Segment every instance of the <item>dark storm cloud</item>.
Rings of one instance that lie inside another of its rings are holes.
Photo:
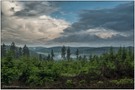
[[[17,16],[25,17],[30,16],[47,15],[48,15],[58,10],[58,7],[56,6],[56,2],[43,2],[45,1],[41,2],[43,1],[37,1],[39,2],[35,1],[33,2],[19,2],[22,4],[23,8],[22,10],[15,13],[14,15]]]
[[[122,4],[112,9],[108,9],[92,10],[85,10],[81,11],[80,16],[79,14],[80,20],[77,22],[73,23],[70,27],[66,28],[62,34],[64,36],[57,38],[56,38],[52,41],[57,42],[67,42],[71,43],[73,42],[82,43],[80,42],[92,44],[93,43],[98,44],[103,43],[107,45],[109,44],[114,45],[133,45],[133,40],[134,18],[134,4],[130,2],[131,3]]]
[[[80,15],[80,19],[79,21],[72,24],[71,27],[67,28],[64,33],[67,34],[67,33],[76,32],[83,30],[85,30],[93,28],[102,27],[108,29],[114,30],[120,32],[130,31],[131,33],[131,29],[133,32],[134,24],[134,6],[133,2],[129,2],[131,3],[122,4],[112,9],[108,9],[94,10],[84,10],[80,13],[79,17]]]

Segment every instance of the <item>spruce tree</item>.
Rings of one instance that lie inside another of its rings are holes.
[[[77,48],[75,55],[76,53],[76,58],[78,59],[79,54],[79,50]]]
[[[114,60],[114,54],[113,47],[110,47],[110,53],[109,51],[110,56],[109,54],[110,57],[110,60]]]
[[[120,47],[117,53],[118,60],[120,60],[121,62],[122,58],[122,47]]]
[[[55,56],[52,48],[51,53],[51,57],[52,61],[54,57]]]
[[[89,60],[92,60],[92,55],[90,55],[89,58]]]
[[[133,53],[134,50],[130,47],[129,46],[127,53],[128,53],[127,57],[128,55],[130,60],[134,60],[134,51]]]
[[[70,58],[71,52],[70,53],[70,48],[68,46],[67,53],[67,60],[71,59]]]
[[[42,54],[39,54],[39,60],[42,60]]]
[[[124,46],[122,49],[122,61],[126,59],[126,50]]]
[[[66,49],[66,47],[64,45],[61,49],[61,56],[64,60],[65,59]]]
[[[23,56],[22,55],[22,49],[23,48],[19,47],[19,52],[18,50],[19,54],[19,57]]]
[[[10,47],[10,51],[11,51],[13,57],[15,58],[16,56],[16,47],[14,42],[12,42]]]
[[[16,53],[15,58],[19,58],[19,48],[16,48],[16,52],[15,55]]]
[[[23,51],[23,56],[25,56],[29,57],[29,50],[27,46],[25,45],[24,44]]]
[[[1,56],[4,57],[6,56],[6,46],[3,42],[3,45],[1,45]]]

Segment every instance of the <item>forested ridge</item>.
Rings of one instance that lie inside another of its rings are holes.
[[[116,53],[111,46],[109,52],[106,52],[101,55],[89,55],[89,57],[85,57],[87,55],[81,56],[78,48],[75,52],[76,58],[71,58],[71,51],[70,47],[63,46],[60,51],[61,51],[61,56],[62,60],[54,60],[55,53],[52,48],[52,51],[51,49],[47,56],[42,56],[44,55],[40,54],[38,56],[30,54],[30,51],[27,45],[24,45],[24,47],[17,47],[13,41],[9,47],[8,49],[5,44],[1,45],[1,80],[2,88],[134,88],[134,55],[133,48],[129,47],[119,47],[119,49]]]

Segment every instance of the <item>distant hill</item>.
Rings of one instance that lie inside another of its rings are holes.
[[[96,55],[100,55],[101,54],[109,51],[110,49],[110,47],[70,47],[71,53],[71,54],[75,54],[76,50],[79,49],[79,53],[82,54]],[[46,53],[50,53],[52,48],[55,54],[56,53],[61,53],[61,48],[63,48],[59,46],[57,47],[52,47],[48,48],[44,47],[29,47],[30,50],[35,52]],[[121,47],[113,47],[113,49],[115,52]],[[129,48],[129,47],[133,49],[134,48],[130,46],[125,48]]]
[[[111,47],[70,47],[71,55],[72,58],[76,58],[76,57],[75,53],[78,48],[79,51],[79,55],[83,56],[86,55],[86,57],[89,57],[89,55],[100,55],[106,52],[109,52],[110,48]],[[30,55],[35,57],[39,57],[39,54],[42,54],[43,57],[47,57],[48,55],[49,53],[50,55],[52,48],[53,50],[55,55],[54,59],[56,60],[60,60],[61,58],[61,48],[63,47],[60,46],[56,46],[58,47],[52,47],[48,48],[44,47],[28,47],[30,52]],[[113,49],[115,52],[118,51],[120,47],[113,47]],[[7,50],[11,49],[10,48],[10,46],[8,45],[6,45]],[[134,47],[130,46],[125,48],[132,48],[130,49],[134,50]],[[18,46],[17,49],[19,48]]]

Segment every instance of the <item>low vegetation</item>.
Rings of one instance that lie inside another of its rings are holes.
[[[120,47],[118,51],[116,52],[113,51],[113,47],[110,48],[110,51],[99,56],[93,55],[92,57],[92,55],[88,58],[79,58],[78,49],[77,52],[77,58],[75,59],[70,59],[70,50],[68,46],[68,58],[66,58],[64,53],[62,53],[63,60],[59,60],[55,61],[54,62],[53,57],[49,58],[49,60],[40,60],[36,57],[32,56],[29,55],[27,48],[27,46],[24,46],[25,48],[24,52],[22,52],[23,54],[18,57],[17,58],[12,49],[11,49],[5,52],[2,52],[3,54],[1,62],[2,66],[1,67],[1,74],[2,88],[134,88],[134,57],[133,50],[131,50],[131,48]],[[10,86],[19,86],[17,87],[8,87]],[[66,52],[62,48],[62,52]],[[2,49],[4,51],[3,46]],[[53,50],[52,53],[53,55]]]

